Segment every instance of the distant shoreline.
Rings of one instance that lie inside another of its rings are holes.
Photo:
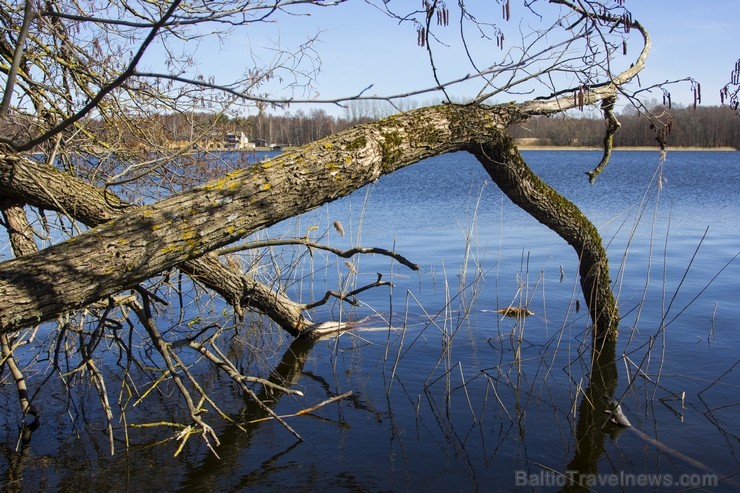
[[[521,144],[516,146],[520,150],[533,151],[603,151],[603,147],[593,146],[554,146],[532,145]],[[738,149],[731,147],[697,147],[693,146],[687,147],[673,146],[668,146],[666,151],[738,151]],[[660,149],[656,146],[634,146],[630,147],[615,147],[613,151],[657,151]],[[275,150],[265,147],[258,147],[249,150],[264,152]],[[298,147],[287,146],[280,149],[282,151],[298,149]]]
[[[517,145],[518,149],[522,150],[553,151],[603,151],[603,147],[591,146],[549,146],[527,145]],[[738,151],[738,149],[731,147],[693,147],[667,146],[666,151]],[[613,151],[657,151],[660,149],[656,146],[634,146],[630,147],[614,147]]]
[[[517,149],[525,151],[603,151],[603,148],[598,146],[571,146],[539,145],[522,143],[517,145]],[[258,147],[245,149],[225,148],[210,148],[206,151],[213,152],[276,152],[293,151],[299,149],[299,146],[285,146],[280,148]],[[729,146],[719,147],[679,146],[667,146],[666,151],[714,151],[735,152],[740,150]],[[656,146],[626,146],[622,147],[615,147],[612,151],[657,151],[660,149]]]

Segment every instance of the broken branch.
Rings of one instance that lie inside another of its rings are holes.
[[[606,133],[603,142],[603,148],[604,150],[602,159],[594,169],[585,173],[589,178],[589,182],[593,183],[598,175],[605,169],[610,159],[613,148],[613,138],[615,134],[621,126],[613,111],[616,100],[616,95],[605,99],[602,103],[602,108],[605,120],[607,121]]]

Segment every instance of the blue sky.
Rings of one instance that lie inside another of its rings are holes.
[[[704,0],[700,1],[678,0],[627,0],[627,5],[636,19],[641,19],[651,32],[653,39],[653,49],[644,73],[643,82],[656,82],[690,76],[701,82],[703,97],[702,103],[706,105],[720,105],[719,90],[729,81],[731,72],[740,56],[740,25],[738,21],[738,8],[740,4],[735,0]],[[675,99],[688,104],[693,100],[688,87],[671,91]]]
[[[264,62],[271,56],[269,51],[261,51],[277,44],[287,49],[320,32],[316,49],[321,59],[322,68],[315,85],[315,92],[296,96],[326,99],[351,96],[372,85],[366,94],[391,95],[434,86],[427,51],[417,46],[413,25],[402,25],[362,0],[350,0],[336,7],[302,9],[305,15],[279,15],[274,23],[256,25],[234,34],[230,43],[220,47],[206,46],[200,70],[220,82],[233,78],[249,64]],[[719,105],[719,89],[729,81],[729,75],[740,55],[740,36],[737,21],[738,0],[626,0],[625,6],[652,34],[653,46],[646,68],[639,77],[643,86],[692,76],[702,84],[703,105]],[[454,24],[439,32],[450,46],[436,48],[442,81],[464,76],[474,70],[465,59]],[[513,21],[503,22],[500,7],[494,0],[469,0],[467,4],[478,6],[478,13],[490,8],[490,20],[503,29],[509,46],[520,36],[519,25],[527,32],[527,24],[541,26],[533,16],[519,17],[524,9],[522,0],[511,0]],[[493,42],[482,43],[479,37],[471,36],[472,46],[482,64],[490,54],[492,62],[502,55]],[[674,102],[690,105],[694,99],[688,83],[669,88]],[[481,83],[467,83],[454,89],[453,94],[459,98],[470,98],[480,89]],[[418,0],[395,0],[390,4],[409,10],[418,7]],[[541,89],[535,93],[518,97],[503,95],[497,102],[526,98],[546,93]],[[632,51],[623,61],[630,61],[637,51],[638,39],[635,33],[635,41],[627,44]],[[419,96],[421,104],[442,96]],[[546,1],[541,3],[543,12],[552,12]],[[661,93],[657,90],[651,96],[660,101]],[[329,112],[338,113],[333,106],[323,106]],[[308,110],[311,105],[291,107],[292,112],[301,107]],[[276,93],[277,85],[270,89]]]

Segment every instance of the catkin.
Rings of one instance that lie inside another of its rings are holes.
[[[342,237],[346,236],[345,235],[345,232],[343,227],[340,221],[339,220],[335,220],[333,223],[333,225],[336,230],[340,235]]]

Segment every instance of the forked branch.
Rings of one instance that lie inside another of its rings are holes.
[[[347,301],[356,307],[359,303],[354,297],[358,294],[369,289],[381,286],[392,286],[391,282],[381,281],[382,277],[382,273],[377,273],[377,280],[374,282],[351,291],[347,293],[342,293],[331,290],[327,291],[322,299],[305,305],[305,309],[311,309],[323,305],[332,297],[336,298],[343,301]]]

